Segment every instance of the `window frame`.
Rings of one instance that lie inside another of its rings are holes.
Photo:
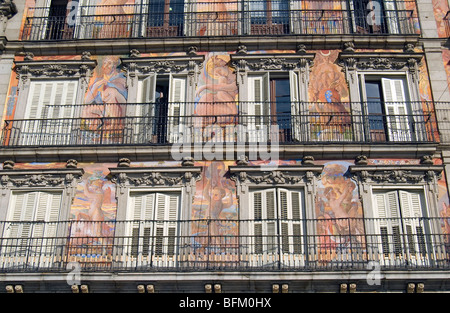
[[[144,266],[149,264],[145,261],[144,256],[150,262],[151,266],[160,267],[173,266],[175,262],[175,257],[178,253],[179,246],[179,236],[183,225],[179,224],[183,200],[184,196],[182,187],[176,188],[130,188],[128,192],[126,214],[124,229],[124,246],[126,255],[132,257],[125,260],[137,266]],[[153,195],[152,213],[152,218],[146,219],[139,219],[138,228],[139,233],[137,239],[133,234],[133,227],[137,220],[129,217],[132,212],[135,217],[135,211],[136,206],[132,206],[134,200],[132,194]],[[168,215],[169,219],[160,220],[158,216],[160,208],[153,206],[159,201],[158,195],[168,196],[170,194],[177,194],[177,205],[176,212],[164,211],[164,215]],[[147,239],[153,241],[148,243],[148,251],[146,251],[145,242],[146,238],[145,227],[152,233],[148,235]],[[173,249],[172,253],[168,250],[169,240],[173,236]],[[175,214],[175,220],[170,219],[170,214]],[[158,230],[162,229],[163,233],[158,235]],[[136,238],[138,241],[137,245],[134,243]],[[174,234],[169,233],[174,229]],[[140,234],[143,228],[144,233]],[[159,222],[162,222],[162,227]]]
[[[364,111],[361,102],[366,101],[365,95],[362,90],[361,85],[361,77],[372,75],[382,77],[406,77],[406,87],[408,92],[404,92],[410,96],[407,101],[411,103],[411,114],[417,119],[412,122],[423,123],[421,116],[423,112],[419,90],[419,64],[424,57],[423,53],[416,52],[411,48],[410,44],[405,44],[404,52],[380,52],[376,53],[372,52],[355,52],[353,42],[346,43],[347,48],[339,54],[338,63],[343,69],[348,83],[352,114],[352,123],[354,126],[354,140],[363,142],[368,140],[367,129],[364,119]],[[423,140],[422,131],[416,140]]]
[[[61,195],[58,218],[54,223],[64,222],[68,221],[71,205],[75,196],[77,185],[81,180],[85,170],[74,167],[74,160],[68,160],[66,168],[58,169],[15,169],[9,168],[0,170],[0,189],[3,196],[0,199],[0,221],[5,221],[0,226],[0,234],[4,234],[10,225],[7,220],[11,213],[10,210],[14,205],[13,200],[15,200],[15,193],[50,192],[58,191]],[[57,227],[50,240],[54,240],[58,238],[67,238],[69,229],[66,227]],[[59,249],[55,241],[48,253],[52,255],[62,255],[63,241]],[[39,266],[51,266],[52,261],[49,257],[43,264],[39,258]],[[18,264],[12,261],[11,265]],[[43,240],[38,238],[37,240]]]
[[[116,249],[115,254],[115,260],[123,260],[117,266],[123,266],[125,262],[133,262],[134,265],[143,265],[143,260],[132,259],[128,260],[126,257],[127,249],[123,244],[123,238],[127,237],[126,226],[130,201],[130,194],[134,192],[179,192],[180,194],[177,221],[189,220],[192,207],[192,201],[190,201],[195,193],[195,186],[197,181],[201,179],[202,167],[198,166],[192,166],[183,162],[181,166],[173,167],[129,167],[130,160],[126,160],[121,163],[126,163],[126,166],[121,165],[115,168],[109,168],[112,178],[112,182],[116,184],[117,199],[116,228],[115,246],[123,248]],[[182,225],[178,223],[177,228],[178,237],[188,236],[189,232],[189,227],[188,222]],[[164,267],[174,263],[167,262],[178,262],[175,257],[173,260],[168,258],[152,265]],[[180,245],[174,249],[180,249]]]
[[[291,94],[291,111],[292,115],[290,120],[292,132],[292,137],[300,141],[306,140],[305,136],[309,133],[302,126],[307,124],[299,116],[308,111],[308,86],[310,67],[312,66],[315,53],[307,53],[303,51],[296,54],[285,53],[275,54],[256,54],[238,53],[230,55],[232,64],[236,70],[237,80],[239,89],[238,93],[239,97],[239,114],[243,116],[251,116],[252,110],[250,101],[255,100],[250,92],[251,88],[250,84],[252,80],[253,75],[262,77],[268,73],[275,75],[283,74],[289,77],[291,91],[295,87],[295,94]],[[248,136],[247,140],[256,140],[260,136],[258,130],[258,121],[254,120],[249,117],[248,120],[243,122],[243,126],[249,128]],[[256,135],[252,135],[252,130],[256,130]],[[241,50],[246,50],[245,47],[241,47]]]
[[[304,266],[307,261],[308,253],[307,245],[314,245],[314,236],[315,228],[308,229],[304,223],[306,219],[315,217],[315,198],[318,179],[323,170],[324,165],[316,165],[308,161],[299,166],[291,165],[279,165],[275,167],[268,165],[255,166],[247,165],[243,165],[229,166],[230,178],[236,182],[236,193],[240,203],[239,220],[251,222],[251,191],[259,189],[277,188],[289,190],[301,190],[303,194],[302,219],[302,229],[303,233],[299,235],[303,239],[301,253],[297,254],[293,253],[282,253],[283,259],[278,260],[282,266],[284,261],[287,266]],[[253,243],[249,244],[248,240],[251,240],[253,232],[249,227],[240,227],[240,238],[245,241],[241,243],[249,249],[248,253],[255,255],[253,266],[266,265],[270,264],[269,260],[262,255],[254,254]]]
[[[127,58],[122,58],[121,62],[126,70],[128,94],[128,104],[137,104],[136,106],[132,105],[128,105],[126,115],[136,117],[143,117],[139,114],[148,112],[154,115],[155,107],[144,107],[140,108],[139,100],[154,100],[155,89],[153,95],[146,99],[142,99],[142,87],[140,91],[140,86],[144,87],[143,80],[153,76],[154,77],[147,87],[155,88],[158,75],[166,75],[172,78],[182,77],[185,81],[184,104],[183,113],[180,112],[181,120],[173,119],[167,122],[167,136],[168,142],[177,142],[183,131],[184,127],[188,127],[189,119],[184,118],[193,115],[194,109],[195,89],[204,59],[204,56],[199,56],[194,52],[184,56],[150,57],[141,57],[139,52]],[[143,139],[135,138],[133,142],[143,142],[140,140],[145,140],[145,142],[153,142],[155,138],[149,138]],[[129,125],[137,135],[143,133],[136,128],[136,125]],[[168,114],[174,108],[170,108],[170,103],[168,102]],[[150,119],[154,117],[150,115]],[[172,97],[170,95],[168,100]],[[140,112],[137,112],[139,108]]]
[[[368,257],[378,262],[383,262],[383,265],[392,266],[402,265],[417,266],[429,262],[434,262],[433,254],[438,253],[443,253],[437,249],[444,249],[439,241],[441,230],[438,219],[439,215],[438,190],[438,183],[443,171],[443,166],[439,165],[433,165],[432,162],[426,162],[424,157],[420,164],[412,165],[369,165],[364,161],[349,167],[349,171],[357,181],[364,212],[365,220],[365,224],[368,252]],[[390,192],[408,190],[423,193],[421,198],[424,202],[422,205],[423,218],[430,218],[427,223],[424,222],[424,233],[427,255],[420,258],[409,257],[401,259],[391,259],[382,257],[383,251],[376,235],[381,236],[380,231],[376,229],[377,209],[374,199],[374,195],[379,191]],[[362,156],[361,160],[368,159]]]

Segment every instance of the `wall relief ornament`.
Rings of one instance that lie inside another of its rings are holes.
[[[441,178],[443,169],[443,167],[438,165],[379,165],[375,166],[369,165],[356,165],[349,167],[349,172],[354,176],[355,176],[364,184],[370,183],[375,184],[411,184],[430,183],[434,183]]]
[[[201,167],[193,167],[184,166],[182,167],[126,167],[110,168],[110,170],[112,177],[111,181],[116,184],[119,188],[134,187],[142,187],[146,186],[151,187],[160,187],[165,186],[169,187],[176,186],[185,186],[193,184],[201,178]]]
[[[57,187],[66,188],[70,187],[75,188],[81,180],[85,170],[76,168],[66,168],[64,169],[45,169],[37,170],[39,169],[27,170],[4,170],[0,171],[0,186],[3,188],[35,187]]]

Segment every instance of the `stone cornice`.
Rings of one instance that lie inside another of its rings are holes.
[[[235,51],[243,43],[249,51],[280,49],[281,50],[296,50],[299,42],[305,45],[307,50],[326,49],[342,49],[342,42],[358,41],[358,48],[377,49],[401,49],[407,43],[417,43],[421,35],[383,36],[328,35],[324,36],[320,35],[315,36],[307,35],[293,35],[291,36],[266,36],[262,41],[260,36],[211,37],[147,38],[103,39],[92,39],[57,41],[22,41],[16,40],[7,42],[5,53],[13,54],[24,52],[31,52],[37,55],[76,55],[88,50],[94,55],[105,55],[113,53],[117,55],[127,55],[131,49],[138,49],[141,53],[162,52],[185,52],[192,46],[196,46],[198,51]]]

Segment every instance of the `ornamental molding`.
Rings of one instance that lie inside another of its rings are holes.
[[[231,179],[240,185],[246,185],[250,184],[261,185],[300,185],[304,184],[309,187],[313,186],[316,178],[322,173],[323,167],[314,165],[308,166],[277,166],[270,168],[268,166],[253,166],[239,165],[237,166],[230,166],[229,169]],[[312,191],[312,188],[308,188],[308,191]]]
[[[123,188],[136,187],[172,187],[177,186],[181,187],[186,186],[190,186],[197,181],[201,179],[201,167],[191,166],[185,166],[181,167],[125,167],[111,168],[109,169],[112,176],[111,181],[117,185],[123,193]]]
[[[32,78],[71,79],[80,79],[80,88],[86,90],[91,76],[94,70],[97,65],[97,61],[90,59],[88,52],[84,52],[80,60],[38,60],[34,61],[32,53],[26,53],[25,61],[15,61],[14,71],[16,72],[19,83],[19,89],[21,89],[28,84]]]
[[[249,70],[254,71],[267,70],[276,71],[281,70],[285,71],[298,69],[302,70],[313,65],[314,53],[290,54],[248,54],[241,52],[242,48],[237,54],[231,55],[231,64],[239,71],[244,71]]]
[[[369,184],[417,184],[436,183],[442,176],[443,167],[438,165],[388,165],[376,166],[364,165],[360,166],[357,165],[349,167],[349,172],[358,178],[362,183]]]
[[[93,70],[97,66],[97,61],[84,58],[80,60],[41,60],[37,61],[31,60],[19,61],[15,61],[15,70],[19,78],[22,80],[30,78],[30,76],[38,78],[69,78],[90,77]]]
[[[7,17],[8,19],[14,16],[18,11],[16,6],[13,0],[0,0],[0,17]]]
[[[157,73],[176,73],[186,71],[196,71],[197,67],[202,67],[204,56],[191,55],[185,56],[150,57],[137,57],[140,55],[135,55],[129,58],[123,58],[121,59],[123,66],[127,69],[128,73],[140,74]]]
[[[15,187],[15,188],[26,187],[57,187],[64,188],[71,187],[76,188],[84,173],[84,169],[72,168],[67,168],[65,169],[48,169],[16,170],[4,170],[0,171],[0,185],[3,189]]]
[[[411,72],[415,72],[423,57],[423,53],[364,53],[360,52],[356,53],[350,52],[343,52],[339,54],[338,63],[345,71],[364,70],[377,70],[381,71],[388,70],[407,70]]]

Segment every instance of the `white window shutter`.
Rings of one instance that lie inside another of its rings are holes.
[[[248,113],[247,122],[249,142],[254,142],[267,141],[267,137],[264,131],[264,121],[268,119],[263,115],[269,115],[270,109],[269,96],[269,74],[266,73],[262,75],[253,75],[248,77],[249,86],[248,95]]]
[[[14,249],[19,252],[13,254],[23,256],[28,255],[36,257],[38,261],[41,257],[46,256],[54,250],[54,240],[57,234],[57,220],[58,222],[61,206],[62,196],[62,192],[48,192],[44,191],[26,192],[14,192],[11,197],[12,204],[8,211],[7,220],[12,223],[6,232],[4,237],[8,238],[10,247],[5,251],[12,254]],[[39,249],[41,255],[35,255],[36,249]],[[44,258],[49,263],[52,260]],[[35,223],[27,223],[29,222],[37,222]]]
[[[28,120],[24,126],[22,138],[24,144],[49,144],[54,143],[59,144],[68,142],[71,129],[71,125],[70,118],[74,118],[74,105],[76,102],[76,95],[77,81],[71,80],[58,80],[56,81],[35,81],[31,82],[25,117]]]
[[[291,110],[291,128],[293,137],[297,140],[301,141],[301,124],[300,111],[300,107],[299,98],[300,100],[299,91],[299,81],[298,74],[293,71],[289,71],[290,90]]]
[[[168,113],[169,119],[169,142],[176,142],[182,139],[182,134],[184,130],[185,111],[186,91],[186,77],[173,77],[172,75],[170,76],[169,95]]]
[[[424,254],[426,249],[425,247],[423,223],[421,217],[423,216],[421,202],[421,193],[417,191],[407,191],[399,190],[400,199],[400,203],[403,223],[403,231],[406,236],[405,242],[408,246],[408,251],[411,255],[412,258],[417,257],[416,253],[420,252]]]
[[[155,102],[156,80],[156,74],[152,73],[149,74],[149,75],[142,80],[139,92],[140,99],[139,97],[139,103],[153,103]]]
[[[411,136],[408,114],[407,99],[404,87],[404,79],[388,78],[381,78],[385,109],[387,116],[387,122],[389,138],[390,141],[410,141],[412,137]]]

